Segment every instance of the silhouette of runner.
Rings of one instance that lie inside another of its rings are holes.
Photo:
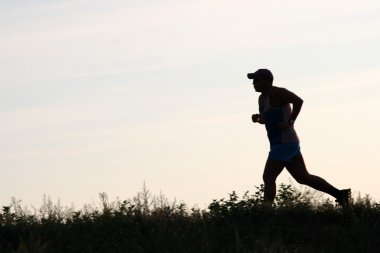
[[[347,206],[351,197],[351,190],[347,189],[339,190],[320,177],[308,173],[300,150],[299,139],[294,128],[294,124],[303,104],[303,100],[295,94],[284,88],[273,86],[273,74],[267,69],[260,69],[253,73],[248,73],[248,78],[253,80],[253,84],[255,91],[261,93],[258,100],[260,114],[252,114],[252,121],[255,123],[265,124],[270,144],[270,152],[265,166],[263,175],[264,185],[264,199],[267,204],[272,205],[276,194],[276,179],[285,167],[296,181],[301,184],[307,185],[317,190],[327,193],[336,198],[336,202],[342,206]]]

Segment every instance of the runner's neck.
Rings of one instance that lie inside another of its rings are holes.
[[[261,93],[265,96],[269,96],[271,94],[273,86],[270,86],[269,88],[262,92],[264,93]]]

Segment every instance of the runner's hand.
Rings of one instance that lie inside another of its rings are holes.
[[[260,115],[261,114],[253,114],[252,116],[252,120],[254,123],[258,123],[263,124],[265,123],[264,120]]]
[[[253,114],[252,116],[252,120],[254,123],[258,123],[260,115],[258,114]]]

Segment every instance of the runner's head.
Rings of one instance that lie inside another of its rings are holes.
[[[248,73],[247,76],[249,79],[253,79],[253,83],[254,87],[257,92],[264,92],[268,90],[272,86],[273,82],[273,76],[270,70],[266,69],[260,69],[253,73]]]

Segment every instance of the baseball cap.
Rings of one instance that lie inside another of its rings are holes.
[[[273,81],[273,76],[270,70],[266,69],[258,69],[256,72],[252,73],[248,73],[247,75],[248,79],[257,79],[255,78],[269,79]]]

